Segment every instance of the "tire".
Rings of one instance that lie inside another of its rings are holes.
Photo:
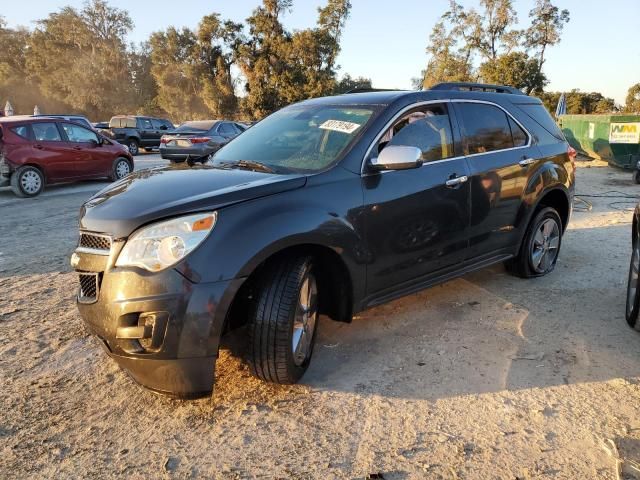
[[[633,328],[640,331],[640,322],[638,322],[638,316],[640,308],[640,290],[639,286],[640,266],[640,240],[634,228],[634,236],[632,246],[632,254],[630,262],[627,290],[625,318],[628,324]]]
[[[640,184],[640,170],[635,170],[633,176],[634,181],[636,184]]]
[[[123,157],[119,157],[114,161],[112,170],[112,174],[110,177],[111,180],[114,181],[120,180],[130,173],[132,169],[130,163],[127,159]]]
[[[249,344],[247,350],[247,359],[253,375],[265,381],[281,384],[294,384],[301,378],[307,369],[311,359],[318,323],[318,290],[311,257],[293,257],[265,268],[257,284],[255,299],[250,309],[249,328]]]
[[[129,139],[128,139],[126,144],[129,151],[131,155],[135,156],[139,154],[139,144],[137,140],[133,138]]]
[[[187,160],[185,159],[169,159],[170,163],[174,164],[178,164],[183,163]]]
[[[11,177],[10,183],[13,193],[17,196],[23,198],[30,197],[34,197],[40,194],[44,190],[45,179],[43,173],[37,168],[30,166],[23,166],[16,170]]]
[[[517,256],[506,263],[507,270],[514,275],[524,278],[540,277],[549,274],[555,267],[561,246],[562,236],[562,222],[556,210],[551,207],[544,207],[537,212],[529,225],[519,252]]]
[[[153,148],[149,147],[145,147],[144,150],[145,152],[149,153],[153,151]]]

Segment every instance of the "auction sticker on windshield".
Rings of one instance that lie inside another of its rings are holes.
[[[346,121],[334,120],[328,120],[319,126],[319,128],[329,130],[350,134],[360,127],[360,124],[350,122]]]

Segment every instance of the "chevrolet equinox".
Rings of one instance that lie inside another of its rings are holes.
[[[190,398],[211,394],[221,335],[240,327],[246,332],[246,359],[256,377],[274,383],[295,383],[302,377],[311,360],[320,314],[348,323],[355,313],[501,261],[519,277],[541,277],[553,271],[570,214],[574,189],[574,152],[540,101],[510,87],[455,83],[418,92],[370,91],[304,101],[277,111],[223,147],[207,165],[182,164],[134,172],[93,196],[81,207],[79,242],[70,262],[79,275],[78,309],[90,330],[99,337],[108,354],[140,384],[161,393]]]

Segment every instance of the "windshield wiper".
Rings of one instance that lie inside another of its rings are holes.
[[[222,162],[218,165],[224,168],[244,168],[248,169],[261,171],[267,173],[276,173],[276,171],[271,167],[265,164],[256,161],[248,160],[238,160],[240,161],[226,162]]]

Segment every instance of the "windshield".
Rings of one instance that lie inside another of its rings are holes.
[[[368,106],[350,106],[338,105],[312,106],[296,105],[277,112],[247,130],[219,151],[215,156],[214,165],[221,165],[237,162],[257,162],[270,167],[275,171],[313,172],[325,169],[339,159],[342,154],[361,131],[372,116],[374,110]]]
[[[217,121],[190,121],[182,124],[176,128],[175,132],[194,131],[200,131],[205,132],[210,130]]]

